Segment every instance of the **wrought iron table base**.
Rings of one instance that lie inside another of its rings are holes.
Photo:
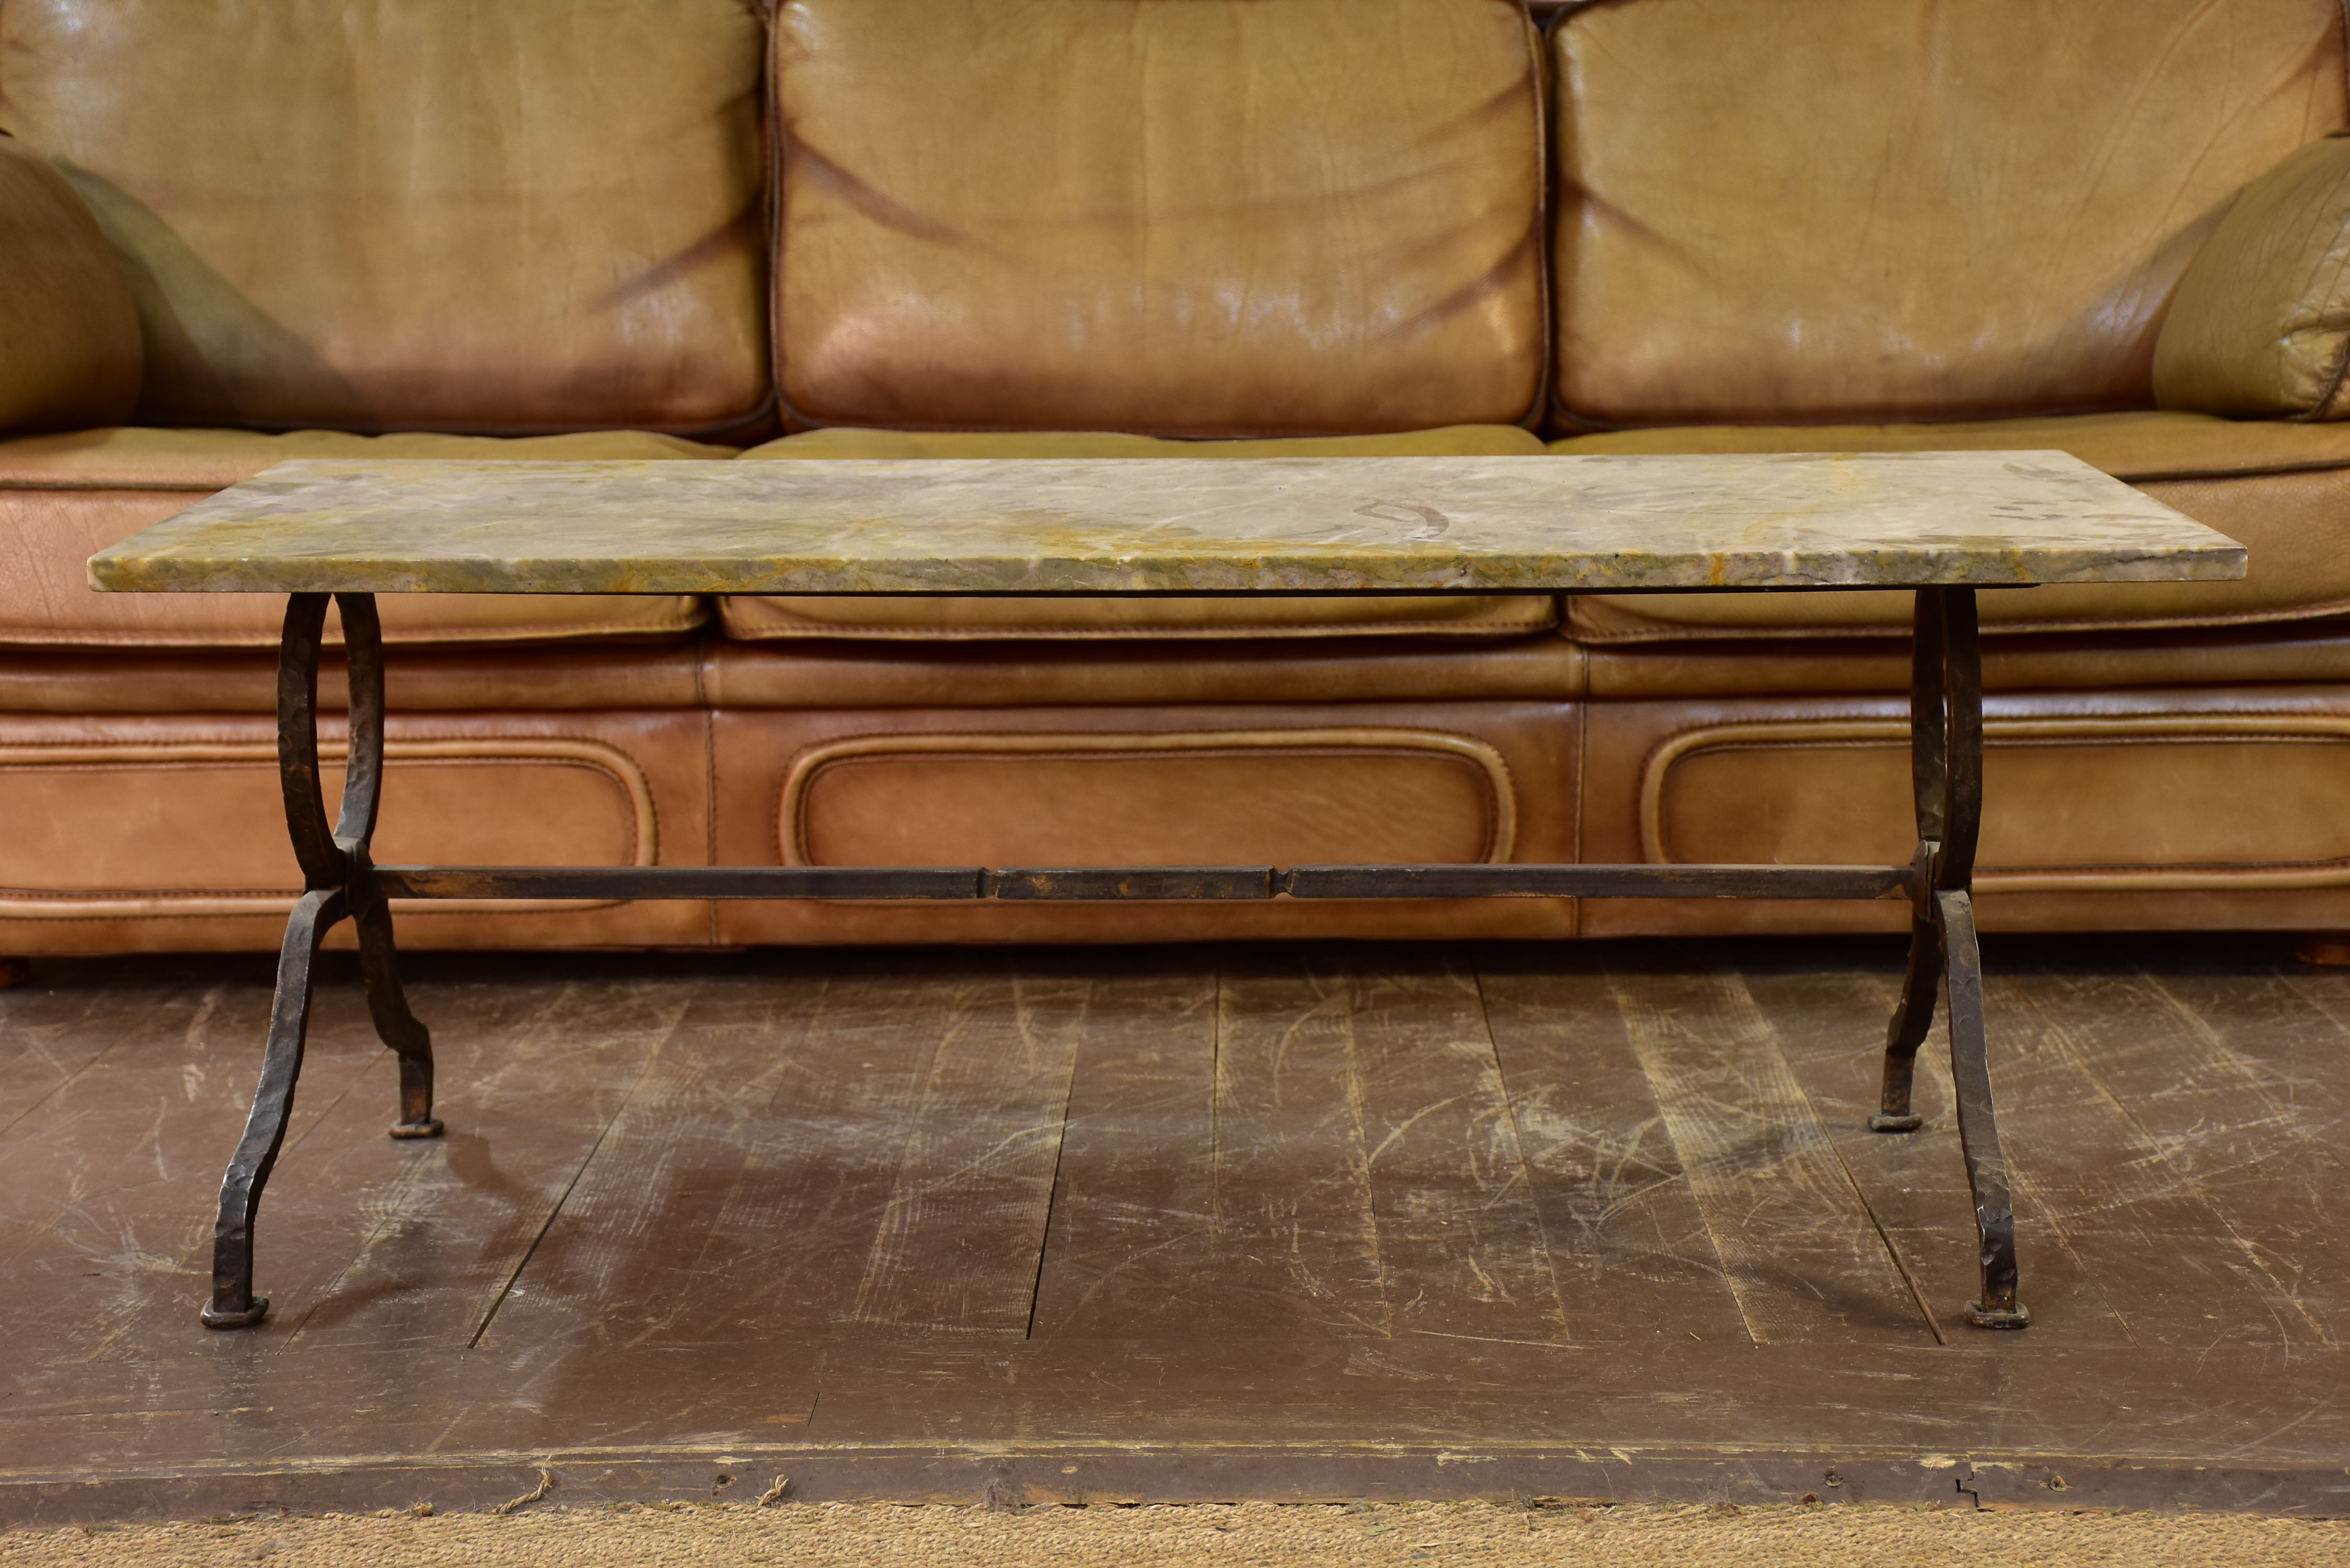
[[[2018,1302],[2013,1218],[1988,1074],[1981,965],[1970,894],[1982,801],[1982,732],[1980,645],[1973,589],[1932,587],[1916,590],[1911,710],[1912,774],[1918,843],[1908,867],[1573,865],[1341,866],[1089,868],[766,867],[376,867],[369,856],[380,794],[385,715],[380,631],[372,594],[337,594],[346,643],[350,736],[340,816],[330,827],[322,793],[317,723],[318,665],[328,594],[291,595],[282,638],[277,697],[279,763],[288,825],[305,884],[284,938],[260,1087],[223,1184],[207,1326],[233,1329],[262,1322],[269,1303],[252,1294],[253,1231],[258,1203],[282,1145],[302,1060],[316,956],[328,929],[346,917],[355,921],[369,1009],[379,1034],[400,1059],[400,1115],[391,1137],[436,1137],[430,1034],[409,1010],[399,978],[388,898],[580,898],[1225,899],[1495,897],[1874,898],[1905,893],[1913,908],[1908,963],[1886,1045],[1881,1104],[1868,1126],[1893,1134],[1922,1126],[1910,1106],[1914,1065],[1940,992],[1947,1004],[1958,1123],[1980,1239],[1981,1299],[1967,1305],[1969,1321],[1986,1328],[2022,1328],[2030,1319]]]

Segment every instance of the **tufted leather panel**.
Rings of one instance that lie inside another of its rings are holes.
[[[719,859],[730,863],[1130,864],[1571,858],[1577,726],[1571,703],[1400,703],[1027,708],[1023,710],[720,711],[712,737]],[[936,906],[722,904],[721,940],[1125,940],[1291,936],[1571,935],[1572,901],[1340,903],[1281,899],[1265,903]]]
[[[1568,12],[1555,31],[1556,398],[1566,414],[1602,423],[1946,418],[2152,406],[2151,359],[2164,307],[2183,270],[2236,192],[2297,147],[2345,124],[2343,16],[2338,0],[1616,0]]]
[[[1340,433],[1526,420],[1540,400],[1544,358],[1539,64],[1527,15],[1509,0],[789,0],[775,14],[774,83],[783,166],[775,285],[779,387],[803,422],[983,430],[1124,430],[1184,436]]]
[[[502,432],[634,427],[697,431],[757,416],[766,404],[759,16],[738,0],[609,4],[590,0],[11,0],[0,9],[0,128],[57,159],[123,255],[144,327],[147,370],[139,415],[146,422]]]
[[[1991,929],[2274,928],[2339,925],[2350,910],[2350,819],[2339,808],[2350,785],[2350,685],[1995,695],[1988,703],[1983,834],[1976,882],[1978,909]],[[1906,701],[1898,697],[1760,697],[1592,703],[1587,710],[1582,851],[1587,860],[1906,861],[1916,836],[1909,815]],[[1898,899],[1872,904],[1677,900],[1585,900],[1584,935],[1687,931],[1902,929],[1908,908]]]
[[[0,836],[0,950],[53,952],[274,948],[299,885],[279,801],[274,722],[264,715],[54,716],[0,714],[0,817],[17,828]],[[391,715],[377,857],[381,863],[708,864],[706,716],[694,711]],[[395,901],[400,941],[406,947],[702,943],[709,939],[708,905],[689,901],[630,904],[419,905]],[[338,750],[329,725],[322,753]]]

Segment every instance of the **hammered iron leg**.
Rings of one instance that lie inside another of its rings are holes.
[[[302,1061],[312,992],[311,973],[318,948],[328,929],[346,912],[340,889],[306,891],[296,906],[282,947],[262,1075],[243,1136],[224,1174],[214,1235],[212,1295],[201,1316],[208,1328],[236,1328],[259,1324],[267,1314],[268,1300],[253,1296],[253,1227],[260,1199],[282,1147]]]
[[[400,1117],[388,1130],[396,1138],[436,1137],[443,1133],[442,1124],[432,1115],[433,1066],[430,1033],[410,1010],[400,980],[390,909],[377,885],[369,850],[380,798],[385,705],[380,621],[372,595],[338,595],[346,643],[350,734],[344,795],[333,839],[343,857],[370,1014],[380,1038],[400,1062]]]
[[[214,1240],[213,1292],[202,1320],[214,1329],[249,1326],[264,1320],[269,1303],[252,1293],[254,1226],[262,1195],[283,1142],[304,1053],[316,956],[328,929],[346,915],[355,919],[370,1010],[380,1034],[400,1060],[401,1118],[394,1137],[436,1137],[442,1128],[431,1116],[432,1061],[429,1034],[409,1010],[398,977],[390,919],[368,853],[380,798],[383,744],[383,689],[380,628],[371,595],[338,595],[348,655],[351,742],[338,822],[329,826],[322,792],[317,723],[317,676],[328,595],[300,593],[290,597],[284,628],[278,680],[278,753],[288,830],[307,886],[289,920],[282,950],[261,1079],[244,1132],[224,1176]]]
[[[2029,1312],[2017,1301],[2018,1268],[2010,1189],[1997,1131],[1987,1059],[1981,963],[1969,892],[1955,889],[1936,894],[1943,937],[1953,1079],[1960,1140],[1973,1200],[1980,1251],[1981,1298],[1966,1306],[1968,1321],[1983,1328],[2017,1329],[2029,1325]]]
[[[1944,830],[1948,784],[1947,621],[1945,603],[1939,591],[1921,588],[1914,597],[1910,740],[1914,812],[1919,836],[1911,864],[1915,889],[1909,948],[1900,998],[1887,1031],[1879,1109],[1869,1117],[1868,1127],[1877,1132],[1910,1132],[1921,1127],[1923,1119],[1911,1109],[1915,1056],[1929,1032],[1941,973],[1939,936],[1931,903],[1932,869]]]
[[[1966,1308],[1970,1322],[1986,1328],[2022,1328],[2030,1317],[2016,1298],[2018,1272],[2011,1199],[1996,1126],[1988,1066],[1981,961],[1971,907],[1970,885],[1980,835],[1983,746],[1979,624],[1972,589],[1919,589],[1917,597],[1912,697],[1912,773],[1919,840],[1912,863],[1914,903],[1910,950],[1902,994],[1888,1032],[1880,1110],[1868,1122],[1876,1131],[1909,1131],[1922,1125],[1910,1104],[1915,1056],[1929,1028],[1938,986],[1948,1015],[1959,1127],[1975,1211],[1981,1274],[1981,1298]]]

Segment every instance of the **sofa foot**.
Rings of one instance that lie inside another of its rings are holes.
[[[26,984],[30,979],[30,961],[21,957],[0,956],[0,990]]]
[[[2295,943],[2295,956],[2301,962],[2320,967],[2350,967],[2350,931],[2303,932]]]

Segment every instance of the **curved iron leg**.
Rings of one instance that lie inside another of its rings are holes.
[[[1877,1132],[1910,1132],[1921,1127],[1924,1119],[1910,1109],[1915,1056],[1930,1029],[1941,972],[1939,944],[1930,898],[1932,868],[1944,830],[1948,786],[1948,630],[1946,607],[1940,589],[1918,589],[1914,596],[1910,740],[1914,812],[1919,837],[1912,860],[1913,908],[1910,941],[1901,995],[1887,1031],[1879,1109],[1869,1117],[1868,1127]]]
[[[2018,1274],[2012,1199],[1995,1120],[1987,1059],[1981,972],[1970,894],[1962,889],[1936,894],[1945,951],[1952,1070],[1959,1129],[1973,1201],[1980,1250],[1981,1296],[1965,1308],[1969,1320],[1981,1328],[2014,1329],[2028,1325],[2029,1313],[2017,1300]]]
[[[349,742],[341,811],[332,836],[344,858],[350,909],[358,934],[362,972],[371,1016],[380,1036],[400,1061],[400,1118],[389,1130],[396,1139],[441,1137],[443,1125],[432,1116],[433,1067],[430,1033],[410,1010],[400,981],[390,913],[375,882],[369,847],[378,815],[383,760],[385,704],[380,621],[372,595],[336,595],[345,637],[349,701]]]
[[[268,1301],[253,1295],[253,1227],[259,1202],[283,1143],[302,1060],[312,992],[311,971],[323,935],[347,911],[341,889],[310,889],[297,902],[284,938],[263,1070],[246,1127],[224,1175],[215,1231],[212,1295],[201,1316],[209,1328],[234,1328],[258,1324],[266,1315]]]
[[[400,1120],[389,1128],[394,1138],[440,1137],[444,1125],[432,1116],[433,1061],[430,1033],[410,1010],[400,981],[390,918],[387,904],[370,887],[369,901],[354,914],[362,971],[371,1015],[379,1035],[398,1055],[400,1069]]]
[[[1959,1129],[1973,1200],[1981,1261],[1981,1297],[1966,1308],[1969,1320],[1980,1327],[2013,1329],[2026,1326],[2030,1316],[2017,1300],[2018,1269],[2011,1198],[1996,1124],[1988,1065],[1981,961],[1972,912],[1970,887],[1980,834],[1983,752],[1980,639],[1972,589],[1941,589],[1945,627],[1943,677],[1947,719],[1943,839],[1934,859],[1932,914],[1939,933]]]
[[[1870,1130],[1882,1133],[1908,1133],[1922,1127],[1924,1117],[1911,1109],[1916,1054],[1932,1025],[1932,996],[1941,978],[1938,933],[1933,925],[1913,920],[1902,995],[1889,1027],[1883,1065],[1879,1109],[1870,1115],[1866,1125]]]
[[[338,595],[348,652],[350,742],[339,820],[329,827],[323,797],[317,740],[317,670],[328,596],[306,593],[290,596],[282,634],[277,691],[278,755],[288,830],[307,888],[292,912],[282,949],[262,1076],[244,1132],[225,1172],[214,1241],[213,1293],[202,1320],[214,1329],[247,1326],[263,1321],[269,1303],[252,1293],[254,1229],[261,1197],[282,1144],[302,1063],[317,952],[328,928],[347,915],[355,919],[370,1010],[380,1034],[400,1060],[401,1120],[392,1130],[395,1137],[436,1137],[442,1128],[432,1116],[432,1058],[429,1034],[409,1010],[400,986],[389,911],[376,882],[368,849],[378,811],[383,755],[384,703],[380,628],[371,595]]]

